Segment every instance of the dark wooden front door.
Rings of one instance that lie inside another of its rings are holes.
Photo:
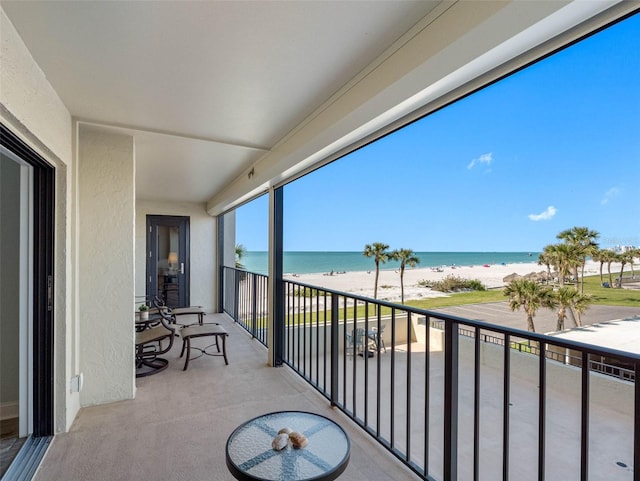
[[[189,217],[175,216],[147,215],[147,296],[152,297],[156,296],[164,301],[168,307],[185,307],[189,305],[189,268],[190,264],[189,253]]]

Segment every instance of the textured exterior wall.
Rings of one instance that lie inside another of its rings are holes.
[[[2,46],[0,76],[0,96],[3,106],[50,150],[65,163],[70,163],[71,155],[71,119],[68,111],[32,57],[3,10],[0,13],[0,27]]]
[[[190,305],[202,305],[208,312],[213,312],[215,305],[215,294],[217,287],[217,280],[215,263],[216,249],[216,219],[207,214],[204,204],[188,203],[174,203],[139,200],[136,203],[136,274],[135,291],[136,295],[144,295],[146,291],[146,284],[145,280],[146,272],[146,215],[165,215],[188,216],[190,221]]]
[[[74,315],[73,300],[76,283],[73,276],[75,259],[71,236],[71,230],[75,217],[71,208],[74,182],[72,166],[73,148],[71,115],[31,55],[5,13],[0,6],[0,117],[3,123],[46,160],[55,167],[55,247],[54,286],[55,290],[54,311],[54,428],[56,432],[68,430],[80,407],[79,394],[68,391],[69,379],[78,372],[76,347],[77,321]]]
[[[134,235],[135,210],[134,187],[134,142],[130,136],[81,127],[79,133],[78,175],[79,179],[79,301],[81,368],[84,373],[84,387],[80,399],[83,406],[132,398],[135,393],[134,348]]]

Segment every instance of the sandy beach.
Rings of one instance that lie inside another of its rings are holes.
[[[448,295],[417,285],[420,280],[441,280],[447,276],[452,275],[466,279],[478,279],[488,288],[497,288],[505,285],[502,278],[513,273],[523,275],[533,272],[545,271],[547,267],[539,265],[535,262],[530,263],[496,264],[486,266],[452,266],[442,267],[437,271],[431,268],[418,268],[406,269],[404,274],[405,300]],[[372,271],[358,271],[329,275],[329,273],[286,275],[285,278],[307,284],[346,292],[373,298],[375,274],[372,261]],[[381,269],[378,285],[378,296],[379,300],[396,301],[401,300],[400,276],[398,271]],[[585,270],[585,275],[593,275],[599,273],[600,264],[592,261],[588,261]],[[620,265],[612,264],[611,271],[614,277],[619,274]],[[607,276],[606,265],[602,273]]]

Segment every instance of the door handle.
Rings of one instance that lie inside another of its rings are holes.
[[[184,274],[184,263],[181,263],[180,270],[181,274]]]

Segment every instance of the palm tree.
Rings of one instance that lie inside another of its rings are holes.
[[[603,272],[602,272],[605,259],[604,261],[602,257],[606,254],[603,254],[603,250],[598,250],[593,256],[593,260],[599,262],[600,262],[600,267],[599,269],[601,286],[603,283]]]
[[[244,267],[241,261],[244,256],[247,252],[245,247],[241,244],[236,244],[235,249],[235,267],[239,269],[244,269]]]
[[[576,269],[579,262],[574,247],[568,244],[563,243],[547,245],[544,249],[552,264],[558,272],[560,286],[564,286],[565,277],[567,276]]]
[[[389,255],[389,258],[396,261],[400,261],[400,271],[401,293],[401,301],[404,305],[404,288],[403,279],[405,268],[405,266],[415,267],[420,261],[420,260],[415,254],[413,250],[409,249],[400,249],[392,251]]]
[[[600,234],[596,231],[585,227],[575,227],[562,231],[556,237],[564,241],[568,244],[574,247],[578,260],[578,264],[574,269],[576,280],[576,290],[578,286],[577,266],[581,266],[581,277],[582,281],[581,288],[581,292],[584,293],[584,271],[587,257],[594,255],[598,248],[596,241]]]
[[[610,287],[614,287],[613,284],[612,280],[611,265],[612,263],[617,261],[618,257],[618,256],[615,252],[611,251],[611,255],[608,255],[607,261],[609,284]]]
[[[600,278],[601,285],[603,285],[603,266],[606,261],[606,251],[601,249],[599,249],[595,254],[594,252],[593,258],[595,261],[600,262],[600,266],[599,270]]]
[[[545,265],[547,269],[547,284],[551,278],[551,265],[553,265],[553,257],[551,252],[549,251],[550,245],[544,247],[543,252],[539,254],[538,261],[538,265]]]
[[[567,310],[570,312],[576,327],[581,326],[581,319],[580,315],[588,308],[592,298],[590,295],[583,295],[574,289],[566,287],[562,287],[553,293],[558,309],[558,313],[557,330],[560,331],[564,329],[564,323]]]
[[[603,266],[606,262],[608,266],[609,276],[609,285],[611,285],[611,273],[610,268],[611,264],[615,259],[616,253],[608,249],[601,249],[594,255],[594,259],[600,262],[600,277],[601,285],[604,285],[603,280]]]
[[[572,304],[569,312],[571,313],[576,327],[580,327],[582,324],[581,320],[581,316],[589,307],[592,301],[593,296],[586,294],[581,294],[573,298]]]
[[[632,264],[633,260],[633,255],[631,251],[626,251],[618,254],[617,253],[616,260],[621,263],[620,280],[618,287],[622,289],[622,280],[623,276],[624,268],[626,264]]]
[[[375,264],[375,275],[374,294],[374,298],[377,299],[377,293],[379,274],[379,265],[381,262],[384,263],[389,259],[389,253],[388,251],[389,245],[380,242],[376,242],[372,244],[366,244],[363,253],[364,257],[373,257]]]
[[[526,279],[519,279],[511,282],[507,285],[504,292],[505,296],[509,297],[509,306],[512,311],[519,310],[522,306],[527,316],[527,327],[529,331],[535,332],[535,328],[533,319],[537,311],[542,307],[555,308],[556,302],[553,295],[553,291],[550,288],[543,286],[532,280]]]
[[[633,278],[635,278],[634,266],[633,262],[634,258],[638,258],[640,261],[640,248],[635,248],[628,251],[631,255],[630,265],[631,267],[631,273]]]

